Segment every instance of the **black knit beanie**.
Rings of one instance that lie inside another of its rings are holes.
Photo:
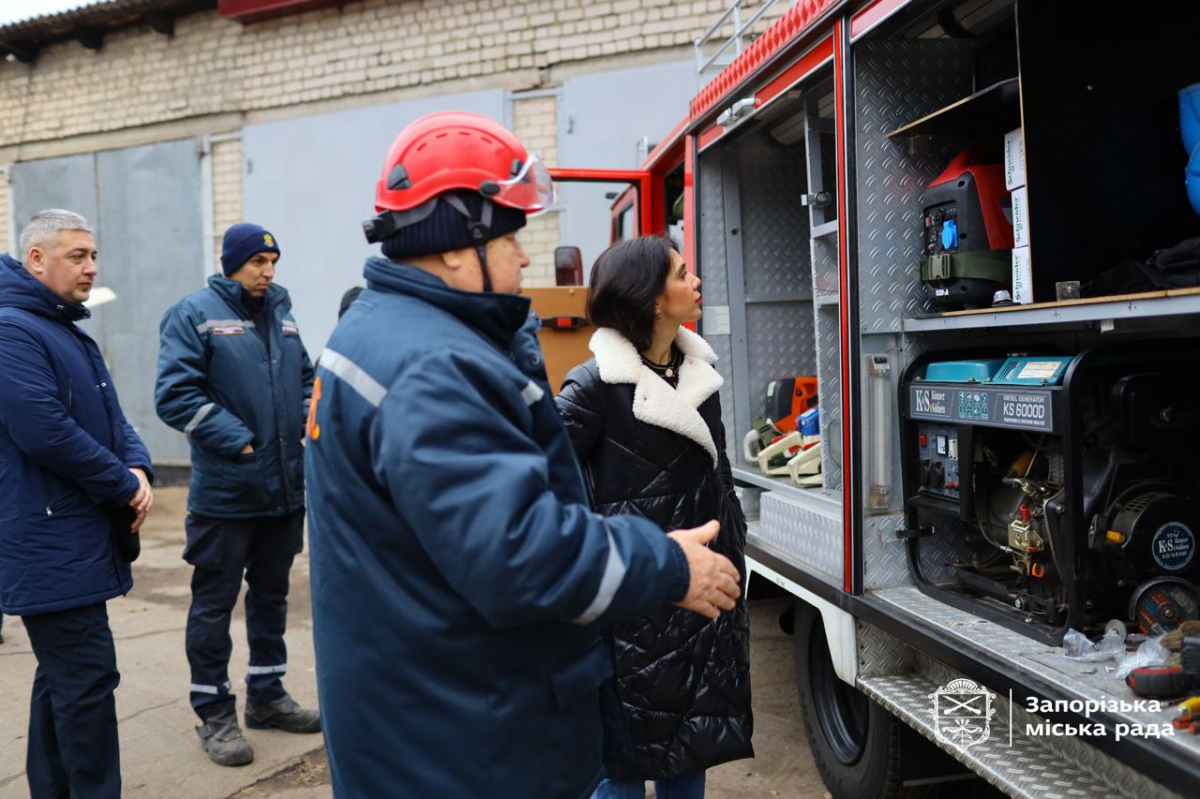
[[[279,255],[280,251],[276,238],[263,227],[252,223],[240,223],[232,226],[224,233],[221,258],[224,275],[230,276],[243,266],[251,257],[260,252],[273,252]]]
[[[474,244],[470,234],[468,219],[449,203],[439,200],[431,214],[417,223],[402,228],[382,241],[382,254],[390,259],[400,261],[408,258],[441,253],[468,247]],[[526,223],[525,211],[491,203],[493,207],[489,238],[496,238],[523,228]],[[489,203],[475,191],[453,192],[463,203],[475,219],[479,219],[484,201]]]

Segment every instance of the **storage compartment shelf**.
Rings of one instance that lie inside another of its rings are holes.
[[[813,300],[812,292],[808,291],[802,291],[798,292],[789,292],[759,295],[751,295],[749,294],[744,297],[744,302],[749,305],[758,304],[805,302],[809,302]]]
[[[997,83],[948,106],[888,133],[887,138],[906,136],[951,134],[957,137],[989,136],[994,138],[998,132],[1002,134],[1021,126],[1019,79],[1012,78]]]
[[[973,328],[1015,326],[1038,324],[1072,324],[1145,317],[1160,317],[1200,313],[1200,287],[1117,296],[951,312],[945,314],[905,318],[902,325],[905,332],[921,332],[959,330]]]
[[[736,480],[775,492],[792,500],[824,512],[840,512],[842,505],[840,493],[822,488],[805,489],[794,485],[786,477],[780,478],[768,476],[756,471],[734,467],[731,472]]]
[[[816,239],[829,235],[833,235],[837,233],[839,228],[837,219],[816,226],[811,229],[811,238]]]

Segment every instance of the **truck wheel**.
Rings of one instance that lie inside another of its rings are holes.
[[[834,799],[930,799],[941,794],[941,785],[904,786],[901,768],[904,737],[917,735],[885,709],[859,690],[841,681],[835,673],[820,614],[810,607],[802,606],[796,612],[794,639],[795,668],[801,713],[812,756],[818,771]]]

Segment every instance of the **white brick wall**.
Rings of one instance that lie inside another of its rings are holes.
[[[211,148],[211,163],[213,175],[214,235],[213,251],[215,256],[214,270],[220,271],[221,244],[224,232],[229,226],[243,221],[243,199],[242,142],[236,139],[224,141],[214,142]]]
[[[16,242],[9,242],[8,177],[7,170],[0,172],[0,252],[10,251],[16,247]],[[18,259],[22,258],[20,254],[12,253]]]
[[[34,66],[0,61],[0,147],[216,114],[280,108],[317,101],[423,86],[442,81],[487,77],[493,85],[507,73],[524,70],[530,74],[518,78],[533,88],[544,82],[546,69],[568,62],[686,46],[721,12],[728,0],[613,0],[370,0],[245,26],[218,17],[214,10],[177,19],[175,36],[171,40],[142,26],[108,34],[101,52],[86,50],[76,41],[44,48]]]
[[[180,18],[170,39],[141,26],[109,34],[98,53],[71,41],[44,48],[33,65],[0,61],[0,165],[20,158],[20,144],[40,146],[79,136],[73,151],[122,146],[165,123],[228,131],[230,115],[293,109],[324,101],[371,103],[371,95],[387,92],[378,102],[394,102],[396,92],[428,92],[431,84],[454,81],[474,89],[499,86],[517,90],[544,89],[554,84],[554,68],[568,64],[577,74],[589,59],[670,52],[675,58],[724,10],[729,0],[369,0],[244,26],[207,11]],[[242,217],[240,142],[214,146],[214,220],[217,234]],[[536,141],[536,148],[550,163],[557,121],[554,98],[522,101],[514,113],[518,134]],[[531,224],[523,237],[537,259],[528,276],[530,284],[553,283],[552,249],[557,240],[557,218],[549,215]],[[787,9],[789,3],[779,2],[768,19]],[[0,212],[0,237],[8,216]]]
[[[527,99],[516,96],[513,103],[513,131],[530,152],[535,153],[552,168],[558,164],[557,139],[557,96],[543,96]],[[556,212],[548,212],[530,220],[518,237],[532,262],[524,271],[523,284],[530,287],[553,286],[555,282],[553,252],[559,241],[559,220]]]

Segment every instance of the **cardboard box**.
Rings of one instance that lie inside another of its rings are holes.
[[[1012,298],[1014,302],[1030,305],[1033,301],[1033,292],[1030,253],[1028,245],[1012,249]]]
[[[1011,198],[1012,202],[1012,216],[1014,240],[1014,247],[1024,247],[1030,244],[1027,188],[1021,187],[1012,192]]]
[[[1012,190],[1025,185],[1026,181],[1024,146],[1023,139],[1023,128],[1019,128],[1006,134],[1004,138],[1004,169],[1007,189]]]

